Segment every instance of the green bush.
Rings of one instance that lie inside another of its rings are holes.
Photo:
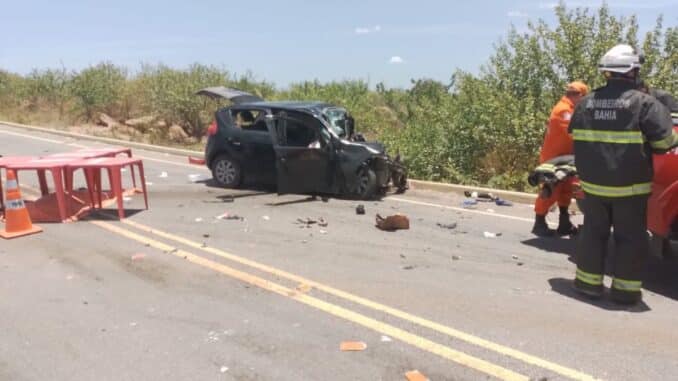
[[[249,74],[234,78],[228,71],[212,66],[194,64],[185,70],[173,69],[164,65],[150,66],[145,66],[136,78],[139,94],[144,98],[146,112],[163,118],[168,125],[177,124],[184,128],[189,135],[196,137],[204,135],[205,130],[214,117],[214,113],[218,107],[227,102],[194,95],[199,90],[206,87],[218,86],[235,87],[265,97],[270,97],[274,91],[273,85],[266,82],[258,82]]]
[[[42,104],[48,107],[53,107],[57,109],[59,118],[63,117],[65,107],[69,100],[71,94],[73,75],[63,68],[61,69],[34,70],[25,78],[25,95],[30,103],[30,106],[37,108]]]
[[[105,112],[110,114],[114,114],[119,110],[120,106],[119,101],[123,90],[126,77],[126,70],[116,66],[111,63],[101,63],[96,66],[90,67],[75,75],[72,81],[72,88],[71,92],[78,108],[84,115],[87,121],[91,121],[94,117],[96,112]]]

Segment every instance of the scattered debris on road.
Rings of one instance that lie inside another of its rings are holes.
[[[356,214],[359,215],[364,215],[366,213],[364,205],[360,204],[356,206]]]
[[[139,261],[146,257],[147,256],[143,253],[139,253],[132,255],[131,258],[132,261]]]
[[[308,217],[304,219],[298,218],[295,223],[301,225],[300,228],[310,228],[312,224],[313,225],[316,224],[321,227],[326,227],[328,226],[328,222],[322,218],[322,217],[316,220],[309,217]]]
[[[403,266],[402,269],[405,270],[412,270],[417,267],[413,265],[406,265],[408,266]]]
[[[203,234],[203,236],[202,234],[203,238],[210,238],[210,234]]]
[[[245,218],[235,214],[231,214],[227,212],[223,213],[223,214],[216,217],[214,218],[221,220],[235,220],[244,221]]]
[[[499,198],[496,198],[494,201],[497,206],[506,206],[508,207],[513,206],[513,203],[510,201]]]
[[[328,232],[325,230],[320,230],[319,233],[323,235],[327,234]]]
[[[367,347],[366,343],[358,341],[345,341],[340,344],[340,350],[343,351],[362,351],[366,349]]]
[[[220,369],[220,372],[223,373],[227,372],[229,369],[228,367],[224,366],[223,365]]]
[[[262,216],[262,219],[266,221],[270,221],[270,217],[265,215],[266,216]]]
[[[454,255],[452,256],[452,260],[460,260],[461,258],[460,256]]]
[[[207,178],[205,175],[201,174],[189,174],[188,177],[189,181],[195,183],[206,180]]]
[[[166,178],[168,177],[168,173],[164,171],[160,173],[159,177],[162,178]]]
[[[518,260],[520,258],[516,255],[512,255],[512,259],[514,260]]]
[[[442,223],[437,223],[437,226],[444,229],[453,230],[457,228],[457,223],[444,224]]]
[[[483,234],[485,238],[496,238],[502,235],[502,233],[494,233],[485,231]]]
[[[392,339],[389,337],[385,335],[382,335],[381,338],[381,342],[392,342]]]
[[[464,194],[467,198],[470,198],[475,199],[479,201],[492,201],[496,199],[496,198],[492,193],[475,191],[465,191]]]
[[[132,200],[132,198],[130,197],[124,196],[123,199],[124,202],[127,203],[131,202]]]
[[[385,218],[377,214],[376,217],[376,226],[380,229],[385,231],[406,230],[410,228],[410,223],[408,217],[402,214],[398,214],[389,216]]]
[[[477,205],[477,200],[473,199],[465,199],[464,201],[463,199],[461,206],[465,209],[475,209]]]
[[[198,217],[197,219],[196,217],[194,221],[197,223],[202,222],[203,220],[203,218]]]
[[[429,379],[417,370],[413,370],[406,373],[405,376],[408,381],[429,381]]]

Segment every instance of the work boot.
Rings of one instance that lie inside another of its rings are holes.
[[[595,286],[583,282],[576,278],[573,283],[573,287],[575,291],[588,297],[594,299],[598,299],[602,297],[604,292],[604,285],[599,285]]]
[[[535,219],[535,223],[532,229],[532,233],[540,237],[551,237],[555,235],[555,231],[549,227],[546,221],[546,217],[543,215],[536,215]]]
[[[569,213],[566,206],[565,208],[561,207],[560,210],[559,220],[559,224],[556,230],[557,234],[561,236],[572,236],[577,234],[578,230],[572,223],[570,219]]]
[[[642,301],[642,293],[639,291],[632,292],[626,291],[622,291],[612,288],[610,292],[610,299],[614,302],[618,304],[627,305],[634,305]]]

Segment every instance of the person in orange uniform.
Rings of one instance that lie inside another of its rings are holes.
[[[555,106],[551,112],[545,137],[540,154],[540,164],[556,157],[573,154],[573,138],[568,132],[568,126],[576,105],[590,90],[584,82],[576,81],[569,84],[566,89],[566,93]],[[576,234],[577,230],[570,220],[568,209],[573,195],[572,181],[563,181],[556,186],[549,198],[537,197],[535,204],[535,223],[532,230],[533,234],[543,237],[553,236],[557,234],[563,236]],[[551,207],[557,202],[560,211],[559,224],[556,230],[550,229],[546,221],[546,217]]]

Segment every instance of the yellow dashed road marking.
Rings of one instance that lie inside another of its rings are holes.
[[[420,349],[437,355],[461,365],[502,380],[513,381],[529,381],[529,377],[464,353],[393,326],[342,307],[324,301],[278,284],[191,253],[148,238],[121,228],[109,223],[100,221],[90,221],[90,223],[116,234],[150,246],[193,263],[220,273],[241,281],[302,303],[319,310],[399,340]]]

